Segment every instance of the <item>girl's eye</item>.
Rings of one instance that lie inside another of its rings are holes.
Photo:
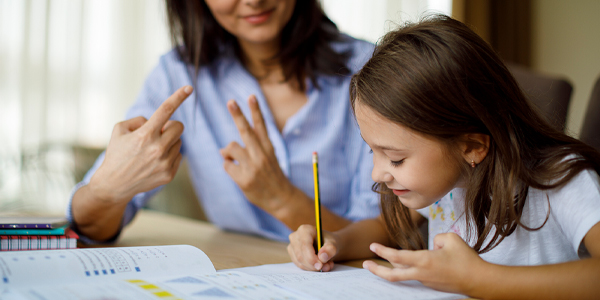
[[[404,159],[397,161],[390,161],[391,166],[393,167],[397,167],[401,165],[404,161]]]

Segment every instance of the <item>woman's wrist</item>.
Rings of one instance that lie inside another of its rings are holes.
[[[131,198],[126,195],[122,195],[122,193],[119,193],[117,188],[113,187],[109,187],[103,184],[106,180],[99,179],[95,174],[86,186],[87,191],[89,198],[98,204],[103,204],[111,206],[115,204],[125,202]]]

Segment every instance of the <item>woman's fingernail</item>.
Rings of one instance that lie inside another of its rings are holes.
[[[370,249],[372,252],[376,252],[377,249],[375,245],[373,244],[370,245]]]
[[[323,272],[328,272],[330,270],[330,266],[328,265],[324,265],[322,269]]]
[[[317,270],[321,270],[323,266],[321,262],[318,262],[314,264],[315,269]]]
[[[327,262],[329,258],[327,254],[328,253],[321,253],[319,256],[320,260],[323,262]]]
[[[184,92],[187,92],[185,93],[190,94],[192,92],[192,88],[191,86],[187,86],[184,88]]]
[[[235,111],[239,110],[238,109],[238,106],[236,102],[235,101],[231,101],[231,109]]]

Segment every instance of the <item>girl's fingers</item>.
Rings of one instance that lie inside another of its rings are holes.
[[[334,262],[332,261],[328,261],[330,262],[325,263],[322,268],[321,270],[324,272],[328,272],[332,270],[334,266]]]
[[[387,247],[377,243],[372,243],[369,249],[382,258],[389,261],[390,263],[397,264],[404,266],[408,266],[412,265],[422,257],[422,251],[402,250],[398,250],[393,248]]]
[[[461,237],[454,233],[443,233],[435,236],[433,241],[434,245],[434,250],[441,249],[445,247],[453,247],[453,246],[464,242]]]
[[[307,270],[314,270],[314,265],[318,260],[314,251],[313,244],[314,238],[316,235],[316,230],[313,226],[307,225],[302,225],[294,232],[289,235],[290,244],[288,246],[288,252],[295,264],[302,269]]]
[[[325,241],[325,242],[318,254],[318,257],[321,262],[325,263],[329,261],[336,253],[337,250],[335,246],[331,243],[327,241]]]
[[[368,270],[375,275],[380,277],[389,281],[396,281],[415,280],[414,276],[411,274],[413,270],[412,268],[403,269],[401,268],[389,268],[385,266],[380,265],[372,261],[367,260],[363,262],[363,268]]]
[[[288,246],[288,252],[296,265],[302,269],[316,271],[321,270],[328,271],[332,269],[333,263],[330,259],[336,254],[336,247],[330,242],[326,242],[317,256],[315,252],[314,243],[316,235],[316,228],[311,225],[301,225],[296,232],[289,235],[290,243]]]

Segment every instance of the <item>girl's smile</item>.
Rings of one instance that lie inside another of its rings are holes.
[[[402,196],[410,192],[410,190],[406,189],[396,190],[398,189],[392,189],[393,193],[398,196]]]

